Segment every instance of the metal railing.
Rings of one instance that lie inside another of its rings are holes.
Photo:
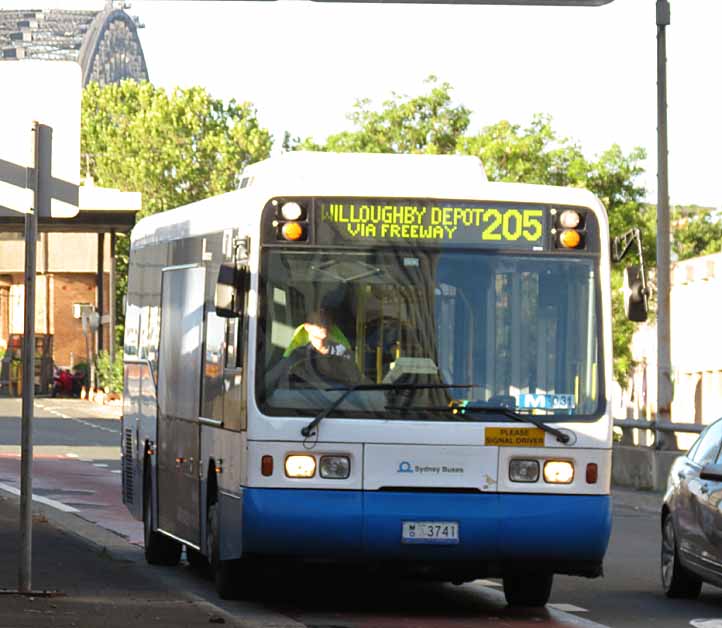
[[[614,420],[614,426],[624,429],[628,428],[647,429],[668,433],[680,432],[691,433],[700,433],[708,426],[704,425],[691,423],[683,423],[663,422],[629,419],[624,420]]]
[[[681,423],[653,421],[630,419],[623,420],[614,420],[614,426],[622,429],[621,445],[627,445],[652,448],[662,450],[679,450],[676,433],[700,433],[708,426],[694,423]],[[649,430],[654,434],[654,442],[650,444],[644,444],[641,442],[635,443],[632,429]]]

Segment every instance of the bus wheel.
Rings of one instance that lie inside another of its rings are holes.
[[[197,550],[193,548],[186,546],[186,557],[188,562],[191,567],[196,570],[202,570],[207,569],[209,564],[205,556],[204,556]]]
[[[511,573],[503,576],[503,585],[505,597],[509,606],[516,606],[537,607],[544,606],[548,601],[550,596],[553,580],[553,574],[542,573],[526,574]]]
[[[150,564],[157,565],[174,566],[178,564],[180,560],[182,545],[176,541],[152,529],[151,504],[151,487],[149,473],[146,466],[145,476],[143,506],[144,539],[145,555],[146,561]]]
[[[210,570],[215,583],[215,587],[218,594],[222,599],[237,599],[239,595],[239,589],[237,579],[238,566],[239,560],[223,560],[219,559],[220,551],[219,516],[218,503],[214,502],[208,506],[207,537],[207,548],[210,565]]]

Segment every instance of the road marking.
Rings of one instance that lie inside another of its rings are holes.
[[[61,502],[48,498],[32,494],[32,500],[55,508],[64,512],[73,513],[79,512],[78,509],[66,505]],[[0,490],[19,496],[20,496],[20,490],[12,486],[6,484],[0,483]]]
[[[106,468],[110,465],[102,463],[94,463],[94,465],[93,466],[101,468]]]
[[[474,581],[473,580],[473,584],[477,584],[481,586],[497,587],[501,587],[503,585],[499,582],[496,582],[491,580],[483,579],[478,579]]]
[[[571,614],[559,608],[560,606],[571,607],[574,605],[560,604],[547,604],[547,611],[550,617],[553,621],[566,626],[577,628],[609,628],[608,626],[583,618]],[[476,584],[484,582],[491,582],[491,586],[485,587],[484,595],[498,604],[505,604],[506,601],[503,593],[498,590],[499,584],[493,581],[477,580],[471,583]],[[722,628],[722,624],[719,626],[704,626],[700,628]],[[573,606],[578,609],[583,610],[579,607]]]
[[[111,470],[112,473],[116,474],[120,474],[121,472],[121,470]]]
[[[589,612],[588,609],[583,608],[572,604],[564,603],[548,603],[547,606],[563,612]]]
[[[722,628],[722,619],[716,618],[718,619],[694,619],[690,621],[690,625],[696,628]]]

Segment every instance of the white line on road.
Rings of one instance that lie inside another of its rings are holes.
[[[722,619],[716,618],[710,619],[694,619],[690,621],[690,625],[696,628],[722,628]]]
[[[547,606],[563,612],[589,612],[588,609],[583,608],[572,604],[564,603],[548,603]]]
[[[93,466],[102,468],[106,468],[110,465],[103,463],[94,463],[94,465]]]
[[[61,502],[48,498],[33,494],[32,499],[33,501],[44,504],[65,512],[72,513],[79,512],[78,510]],[[0,490],[1,490],[14,495],[20,496],[20,490],[12,486],[6,484],[0,483]]]

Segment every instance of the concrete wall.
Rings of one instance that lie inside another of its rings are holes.
[[[647,447],[615,445],[613,449],[612,468],[612,485],[652,491],[665,491],[667,484],[667,478],[672,464],[677,457],[683,455],[685,451],[660,451]]]

